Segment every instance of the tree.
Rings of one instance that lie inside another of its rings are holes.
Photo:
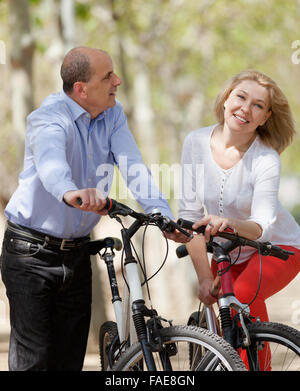
[[[16,141],[20,155],[22,157],[24,147],[26,120],[27,115],[32,111],[33,107],[33,69],[34,41],[30,25],[29,2],[25,0],[9,0],[9,20],[11,39],[11,51],[10,55],[11,69],[12,113],[12,120],[13,128],[16,133]]]

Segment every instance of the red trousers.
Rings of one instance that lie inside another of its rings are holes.
[[[262,266],[261,282],[258,294],[255,300],[250,306],[250,314],[255,317],[259,317],[261,321],[269,321],[265,300],[281,290],[291,282],[296,276],[300,270],[300,250],[289,246],[281,246],[282,248],[293,252],[296,254],[289,256],[289,260],[285,261],[269,256],[261,256]],[[249,260],[243,263],[232,266],[230,270],[232,275],[235,297],[242,303],[249,303],[254,297],[257,291],[259,276],[259,256],[256,252]],[[211,267],[214,275],[217,273],[217,264],[213,259]]]

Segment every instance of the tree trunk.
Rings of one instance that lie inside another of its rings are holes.
[[[53,35],[50,47],[46,50],[46,55],[49,61],[52,65],[52,72],[54,91],[59,91],[62,87],[62,81],[60,75],[60,70],[63,58],[67,51],[74,47],[75,43],[75,38],[76,26],[74,4],[74,0],[53,0],[53,12],[54,24]]]
[[[33,109],[33,102],[32,69],[34,49],[34,41],[31,33],[29,11],[29,2],[26,0],[9,0],[9,19],[11,39],[11,51],[10,55],[11,69],[12,108],[12,119],[13,129],[16,134],[16,139],[18,162],[21,164],[24,151],[24,145],[26,125],[26,117]]]

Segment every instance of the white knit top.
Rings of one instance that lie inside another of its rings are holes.
[[[216,125],[192,131],[186,138],[183,146],[182,157],[182,196],[179,203],[179,217],[193,221],[197,221],[204,217],[206,213],[227,217],[256,222],[262,227],[262,235],[258,240],[262,242],[269,241],[273,244],[294,246],[300,249],[300,228],[291,214],[283,207],[278,199],[278,195],[280,176],[280,158],[276,151],[262,143],[258,135],[241,160],[230,169],[224,170],[214,161],[211,150],[210,143],[212,133]],[[238,263],[248,260],[255,250],[248,247],[242,247]],[[234,252],[231,252],[232,259],[234,259]]]

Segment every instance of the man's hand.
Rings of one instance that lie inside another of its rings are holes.
[[[93,212],[102,215],[106,215],[107,211],[102,209],[105,205],[106,201],[104,197],[100,191],[95,188],[88,188],[86,189],[82,189],[74,191],[69,191],[64,194],[64,201],[68,204],[74,207],[87,212]],[[82,203],[80,206],[78,203],[78,198],[82,199]]]

